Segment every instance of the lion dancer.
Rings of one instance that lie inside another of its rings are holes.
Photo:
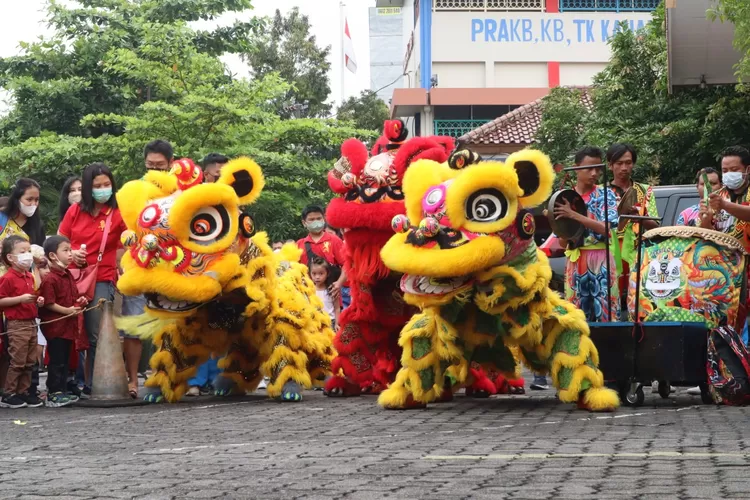
[[[407,213],[392,221],[396,232],[380,253],[389,268],[404,273],[401,282],[405,300],[420,309],[401,331],[399,342],[403,349],[402,366],[395,379],[379,397],[380,405],[394,410],[421,407],[442,397],[448,383],[454,386],[472,381],[472,364],[514,375],[518,357],[537,372],[550,372],[561,401],[578,403],[579,407],[595,411],[609,411],[620,405],[617,393],[603,386],[603,374],[598,368],[598,353],[589,336],[584,313],[549,289],[552,272],[546,257],[534,244],[534,219],[530,211],[549,197],[554,175],[549,158],[537,151],[525,150],[513,154],[504,162],[479,162],[476,155],[453,155],[450,162],[440,165],[430,161],[419,161],[412,166],[404,181]]]
[[[401,350],[398,344],[398,334],[414,312],[403,300],[399,285],[400,276],[387,269],[380,258],[380,251],[392,234],[391,221],[394,216],[405,212],[401,183],[408,166],[417,159],[426,158],[444,162],[453,148],[453,139],[445,137],[413,138],[406,142],[408,131],[401,120],[385,121],[383,135],[377,142],[369,155],[366,146],[357,139],[349,139],[341,145],[342,156],[328,176],[329,187],[340,196],[331,201],[327,210],[327,218],[331,225],[345,231],[344,236],[348,257],[344,268],[351,285],[351,305],[341,313],[339,328],[333,343],[338,353],[332,364],[333,375],[326,384],[325,393],[332,397],[359,396],[362,392],[379,393],[392,381],[398,369]]]

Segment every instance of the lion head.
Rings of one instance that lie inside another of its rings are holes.
[[[260,167],[248,158],[239,158],[224,165],[218,182],[203,185],[201,169],[188,160],[177,161],[170,172],[150,172],[141,180],[128,182],[117,194],[118,204],[128,229],[122,237],[126,252],[122,260],[123,274],[118,282],[119,289],[126,295],[146,295],[148,309],[173,314],[188,312],[226,292],[238,288],[244,272],[241,261],[254,231],[252,219],[241,211],[240,207],[254,202],[263,188],[264,180]]]
[[[408,131],[401,120],[387,120],[384,125],[384,133],[368,154],[367,146],[357,139],[349,139],[341,145],[341,157],[328,175],[328,183],[332,191],[340,196],[330,202],[326,215],[329,222],[335,227],[343,229],[362,229],[368,231],[390,231],[390,221],[395,215],[404,213],[404,196],[402,190],[404,174],[412,163],[420,159],[429,159],[439,162],[446,161],[453,146],[453,139],[448,137],[418,137],[407,140]]]
[[[512,154],[506,161],[482,161],[478,154],[460,149],[452,155],[447,164],[422,159],[413,164],[405,174],[403,186],[407,215],[393,218],[393,229],[399,234],[393,235],[381,252],[382,259],[389,268],[404,274],[401,284],[405,292],[417,295],[444,295],[470,286],[476,273],[507,262],[519,256],[533,244],[534,220],[528,209],[540,204],[550,195],[555,174],[548,157],[538,151],[526,150]]]

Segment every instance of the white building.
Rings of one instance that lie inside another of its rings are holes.
[[[401,86],[400,76],[402,72],[403,50],[403,36],[402,15],[400,7],[374,7],[369,9],[370,68],[370,90],[377,91],[377,95],[385,102],[389,103],[393,94],[394,89]]]
[[[405,119],[415,135],[443,134],[458,137],[486,122],[546,95],[555,86],[585,86],[590,84],[594,75],[604,68],[611,54],[607,41],[618,28],[620,20],[635,28],[643,27],[660,0],[377,0],[377,7],[400,7],[403,19],[403,79],[400,87],[394,90],[391,102],[392,115]]]

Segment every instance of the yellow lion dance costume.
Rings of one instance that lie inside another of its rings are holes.
[[[402,367],[393,383],[378,398],[382,406],[393,409],[420,407],[441,397],[447,383],[455,387],[466,384],[472,365],[513,375],[516,368],[514,353],[530,368],[539,373],[549,372],[563,402],[577,402],[580,407],[596,411],[612,410],[620,405],[616,392],[603,386],[603,376],[598,367],[598,352],[589,337],[589,330],[583,313],[550,290],[551,269],[546,257],[533,243],[534,218],[527,210],[549,198],[555,174],[548,158],[538,151],[526,150],[511,155],[506,162],[482,161],[476,153],[459,149],[445,165],[428,160],[417,161],[407,171],[403,184],[407,216],[395,216],[393,226],[396,233],[380,252],[384,262],[392,270],[404,273],[401,284],[407,302],[421,309],[401,331],[399,342],[403,349]]]
[[[148,307],[144,316],[119,318],[118,328],[153,337],[158,350],[149,361],[154,373],[146,382],[149,392],[146,401],[178,401],[187,390],[187,381],[210,356],[223,357],[219,364],[224,378],[235,386],[223,392],[255,390],[264,375],[270,377],[268,395],[286,401],[300,401],[303,387],[322,383],[330,374],[330,363],[335,355],[332,345],[333,334],[328,315],[324,313],[305,266],[298,262],[301,252],[289,245],[279,255],[272,252],[265,232],[254,235],[253,220],[239,208],[254,202],[265,184],[260,167],[249,158],[238,158],[224,166],[219,180],[212,184],[202,184],[202,171],[189,160],[177,161],[170,173],[150,172],[141,180],[128,182],[117,194],[118,203],[128,230],[121,237],[127,250],[122,259],[123,274],[117,284],[124,295],[145,295]]]

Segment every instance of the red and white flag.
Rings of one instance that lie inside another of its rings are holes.
[[[345,17],[344,22],[343,47],[344,61],[345,67],[355,74],[357,69],[357,64],[352,41],[348,26],[348,21]]]

